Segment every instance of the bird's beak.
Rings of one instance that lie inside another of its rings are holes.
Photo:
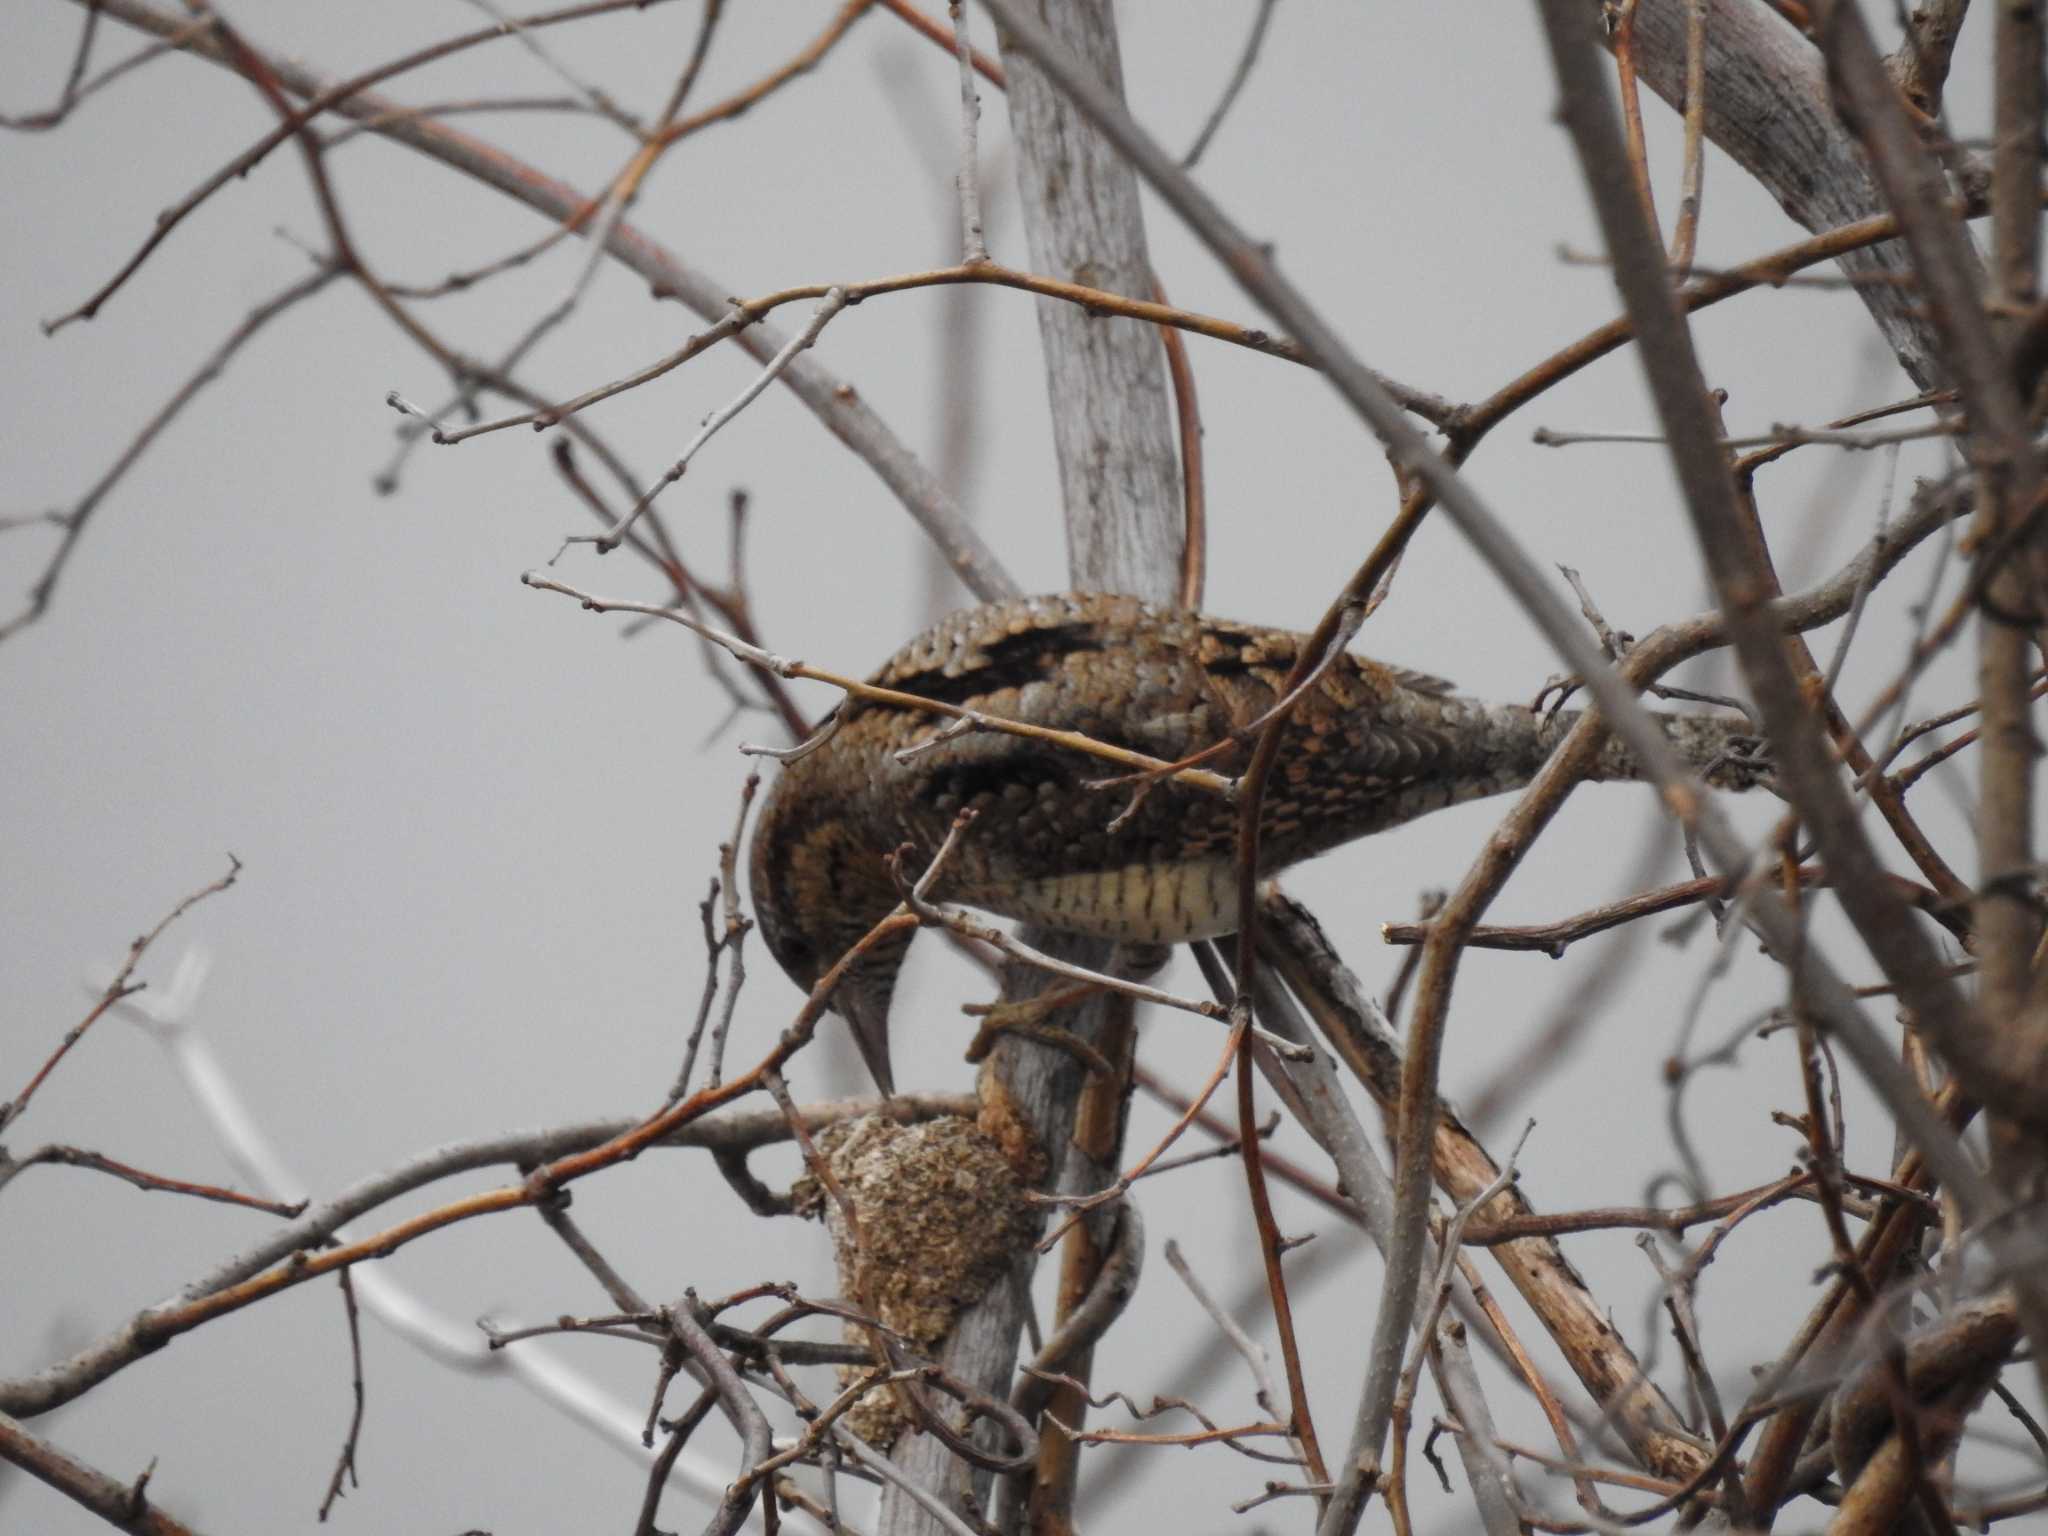
[[[887,1001],[877,1003],[855,980],[849,979],[836,990],[832,1006],[847,1020],[865,1066],[884,1097],[894,1096],[893,1072],[890,1060]]]

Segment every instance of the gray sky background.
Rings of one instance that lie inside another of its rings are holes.
[[[638,636],[516,580],[586,525],[525,430],[407,456],[395,495],[371,487],[395,442],[386,390],[438,401],[436,370],[354,291],[338,284],[248,348],[104,504],[45,621],[0,648],[0,1094],[11,1094],[86,1007],[80,982],[237,853],[243,879],[171,932],[142,969],[161,985],[188,944],[212,956],[197,1020],[311,1196],[438,1143],[652,1106],[672,1079],[705,964],[695,914],[746,769],[735,739],[775,739],[766,716],[731,725],[688,637],[666,626]],[[1616,311],[1607,274],[1554,256],[1594,242],[1529,7],[1282,5],[1258,68],[1200,175],[1377,368],[1456,398],[1481,396]],[[248,307],[301,273],[321,225],[289,150],[207,202],[91,324],[39,333],[120,265],[162,209],[271,125],[255,92],[206,65],[171,58],[91,99],[63,129],[0,146],[7,281],[0,286],[1,513],[69,505]],[[952,61],[876,13],[808,79],[670,153],[644,189],[634,220],[736,295],[954,260]],[[116,1476],[159,1458],[152,1493],[210,1531],[309,1529],[349,1412],[344,1329],[333,1285],[314,1285],[201,1330],[35,1427]],[[727,428],[661,502],[698,570],[723,570],[727,488],[750,491],[755,614],[772,648],[853,673],[872,666],[931,618],[919,537],[879,481],[778,387]],[[1211,489],[1210,611],[1296,627],[1311,625],[1393,508],[1383,456],[1312,373],[1194,339]],[[508,1382],[456,1375],[366,1323],[369,1417],[340,1531],[629,1529],[642,1479],[634,1464]],[[1470,474],[1537,561],[1577,567],[1615,625],[1639,633],[1704,606],[1703,575],[1655,447],[1534,448],[1531,428],[1649,428],[1635,362],[1623,353],[1548,395],[1480,450]],[[0,1210],[0,1374],[33,1369],[251,1243],[268,1219],[52,1169],[17,1179]],[[1712,955],[1710,928],[1677,948],[1649,941],[1574,1056],[1529,1079],[1496,1143],[1535,1115],[1522,1183],[1540,1209],[1635,1202],[1673,1159],[1659,1072]],[[750,1218],[701,1157],[664,1153],[576,1188],[587,1230],[648,1293],[718,1293],[770,1277],[833,1290],[822,1230]],[[1154,1253],[1136,1309],[1098,1357],[1099,1386],[1191,1394],[1223,1420],[1253,1411],[1241,1369],[1182,1370],[1213,1332],[1156,1255],[1169,1236],[1270,1343],[1239,1172],[1209,1163],[1142,1189]],[[1846,294],[1788,288],[1706,313],[1695,330],[1735,431],[1816,420],[1909,393]],[[977,400],[966,501],[1028,589],[1065,585],[1032,299],[969,290]],[[1424,531],[1360,648],[1496,697],[1530,698],[1558,664],[1443,521]],[[142,1034],[102,1021],[8,1137],[17,1154],[54,1139],[195,1180],[230,1176],[208,1125]],[[431,163],[364,138],[330,157],[364,253],[388,279],[426,283],[539,236],[535,216]],[[1461,876],[1505,802],[1466,807],[1337,853],[1290,878],[1376,991],[1399,964],[1376,930]],[[456,1321],[601,1310],[604,1300],[535,1219],[474,1222],[410,1247],[383,1267]],[[1643,789],[1594,786],[1577,795],[1494,910],[1498,922],[1561,916],[1684,866]],[[1702,1295],[1702,1323],[1725,1389],[1739,1395],[1803,1310],[1825,1243],[1808,1207],[1762,1216],[1727,1246]],[[835,321],[817,351],[928,461],[938,447],[945,291],[877,299]],[[1121,10],[1133,108],[1169,145],[1189,142],[1229,72],[1251,5],[1142,0]],[[1445,1072],[1454,1097],[1493,1079],[1600,963],[1605,939],[1563,959],[1475,953],[1464,962]],[[1298,1265],[1320,1425],[1342,1441],[1379,1283],[1377,1258],[1325,1215],[1283,1192],[1282,1225],[1323,1234]],[[248,2],[227,12],[257,42],[337,78],[481,21],[463,4]],[[1797,1148],[1768,1112],[1795,1108],[1788,1040],[1770,1039],[1699,1080],[1685,1102],[1717,1192],[1783,1173]],[[1831,568],[1875,526],[1885,464],[1806,450],[1759,482],[1788,584]],[[525,376],[559,398],[659,357],[704,323],[613,266]],[[1125,1456],[1084,1519],[1226,1527],[1267,1470],[1217,1450]],[[656,474],[755,368],[723,348],[592,415],[644,478]],[[686,3],[549,33],[549,43],[620,101],[653,112],[697,28]],[[963,1086],[969,973],[931,953],[896,1008],[905,1086]],[[422,313],[465,350],[494,354],[563,291],[581,245]],[[793,52],[830,6],[731,6],[692,102],[713,102]],[[625,140],[585,118],[527,114],[462,123],[584,189],[622,162]],[[21,113],[55,97],[82,12],[40,0],[11,8],[0,105]],[[1709,165],[1702,262],[1725,265],[1799,237],[1768,199],[1718,156]],[[518,44],[504,41],[393,85],[407,102],[561,90]],[[1225,274],[1154,204],[1153,260],[1176,303],[1255,322]],[[1853,705],[1898,664],[1927,553],[1883,591],[1843,683]],[[1624,1234],[1569,1247],[1638,1348],[1654,1276]],[[1700,1040],[1727,1038],[1778,989],[1746,938],[1700,1014]],[[731,1058],[754,1060],[799,1001],[756,942]],[[1167,1015],[1145,1023],[1144,1060],[1193,1086],[1221,1044],[1213,1025]],[[1022,265],[1000,96],[983,92],[995,255]],[[610,1341],[543,1342],[641,1410],[651,1361]],[[101,1528],[37,1484],[0,1482],[0,1530],[64,1533]],[[578,549],[563,578],[613,596],[658,596],[644,567]],[[793,1079],[801,1098],[857,1087],[851,1052],[834,1026]],[[49,547],[38,529],[0,539],[0,602],[12,609]],[[1851,1085],[1852,1161],[1888,1162],[1889,1132]],[[1652,154],[1667,215],[1676,198],[1675,124],[1651,103]],[[1974,35],[1949,96],[1965,131],[1986,115]],[[1925,785],[1916,803],[1951,846],[1967,781]],[[1506,1433],[1540,1444],[1541,1421],[1486,1367]],[[1435,1528],[1464,1518],[1420,1471],[1413,1486]],[[1959,671],[1929,681],[1916,717],[1965,697]],[[704,1516],[678,1496],[663,1523],[690,1529]],[[1872,978],[1824,920],[1851,980]],[[699,1439],[722,1479],[732,1442]],[[1164,1125],[1141,1103],[1134,1149]],[[136,45],[108,22],[103,59]]]

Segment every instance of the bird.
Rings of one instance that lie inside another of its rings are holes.
[[[919,700],[1066,731],[1163,761],[1176,761],[1245,731],[1280,699],[1310,637],[1114,594],[1074,592],[999,600],[949,615],[898,651],[870,680],[910,702],[849,695],[780,770],[755,823],[749,859],[755,918],[772,957],[807,991],[901,900],[888,860],[907,845],[911,878],[931,860],[963,809],[976,812],[929,896],[1069,932],[1161,946],[1237,931],[1236,805],[1230,797],[1167,779],[1141,793],[1092,787],[1122,770],[1079,749],[987,728],[963,729],[956,715],[913,706]],[[1287,720],[1260,809],[1259,877],[1429,812],[1526,785],[1580,715],[1463,697],[1443,680],[1342,651],[1304,691]],[[895,1091],[887,1028],[891,999],[914,928],[877,943],[838,980],[829,1003],[849,1024],[866,1067],[885,1097]],[[1689,712],[1656,716],[1681,757],[1721,787],[1750,788],[1769,776],[1735,719]],[[1626,747],[1610,737],[1590,776],[1598,780],[1642,777]],[[1242,734],[1205,766],[1225,775],[1243,771],[1250,749]]]

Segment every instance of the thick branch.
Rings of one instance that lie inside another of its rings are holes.
[[[1860,220],[1887,207],[1855,140],[1834,113],[1820,56],[1809,42],[1757,0],[1707,0],[1705,135],[1759,182],[1802,227],[1816,232]],[[1891,243],[1838,258],[1845,275],[1878,280],[1857,282],[1856,291],[1908,375],[1924,390],[1946,378],[1920,295],[1899,277],[1910,276],[1910,260],[1902,244]],[[1635,62],[1642,81],[1676,110],[1684,110],[1687,10],[1692,0],[1640,0],[1635,13]]]
[[[192,1528],[164,1513],[146,1499],[148,1472],[125,1486],[32,1434],[16,1420],[0,1412],[0,1459],[15,1465],[60,1492],[118,1530],[141,1533],[147,1536],[195,1536]]]

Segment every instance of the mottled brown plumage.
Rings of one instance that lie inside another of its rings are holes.
[[[1099,758],[994,730],[957,735],[899,763],[896,752],[930,741],[951,723],[942,715],[849,697],[830,740],[784,767],[763,806],[751,849],[755,912],[771,953],[807,989],[898,902],[883,859],[907,842],[917,869],[934,854],[959,809],[980,813],[948,864],[934,897],[1071,931],[1166,944],[1235,931],[1235,806],[1222,796],[1171,783],[1157,785],[1114,831],[1108,825],[1128,805],[1131,792],[1084,787],[1118,771]],[[1179,760],[1254,720],[1275,703],[1307,637],[1163,608],[1120,595],[1063,594],[1001,602],[952,615],[898,652],[871,680],[895,691],[1073,732],[1165,760]],[[1442,681],[1347,654],[1326,670],[1291,715],[1261,809],[1262,874],[1430,811],[1525,784],[1578,717],[1461,698]],[[891,1091],[886,1015],[908,937],[872,952],[838,987],[833,1007],[848,1018],[879,1086]],[[1730,757],[1731,723],[1692,715],[1662,717],[1677,749],[1720,783],[1746,788],[1761,776],[1755,765]],[[1635,777],[1627,752],[1610,742],[1593,777]],[[1208,765],[1225,775],[1242,771],[1247,750],[1239,744]]]

